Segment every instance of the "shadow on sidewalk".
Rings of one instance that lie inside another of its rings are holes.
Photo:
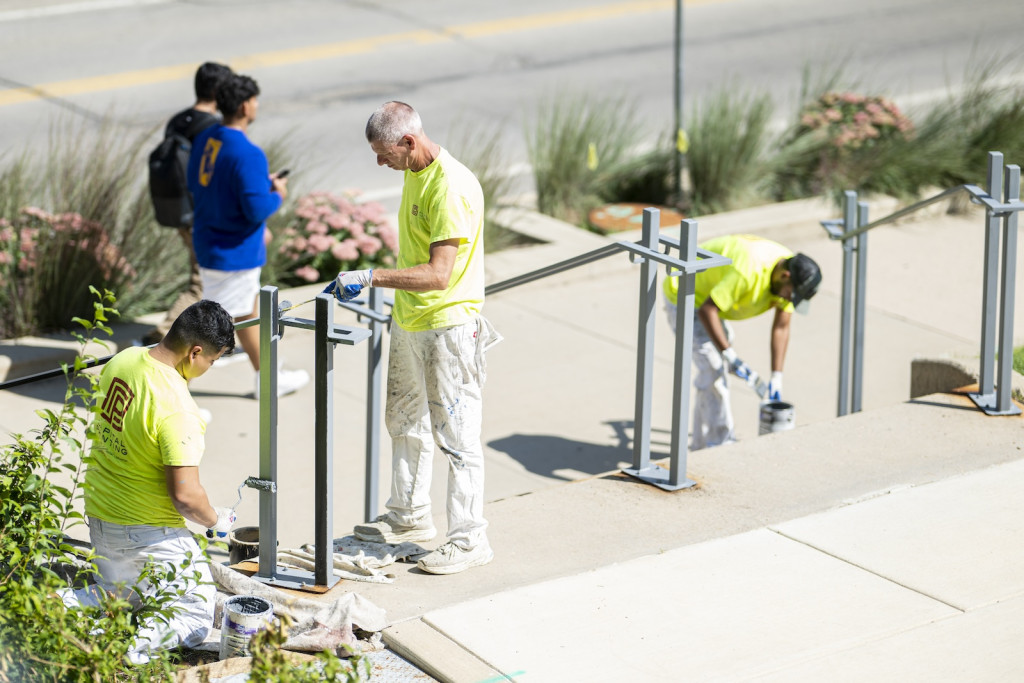
[[[603,424],[611,426],[618,441],[615,445],[589,443],[551,435],[538,435],[518,434],[491,441],[487,445],[491,448],[503,452],[524,466],[528,471],[546,477],[568,481],[579,479],[583,475],[594,475],[606,473],[631,464],[633,458],[632,441],[628,434],[633,428],[633,421],[608,421]],[[667,444],[664,444],[666,453],[651,452],[651,459],[667,457]],[[655,428],[652,432],[663,432]]]

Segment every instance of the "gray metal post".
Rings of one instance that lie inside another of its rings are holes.
[[[279,330],[278,289],[267,285],[261,289],[259,301],[260,321],[260,372],[259,376],[260,396],[260,461],[259,476],[263,481],[277,483],[277,410],[278,352],[277,343],[280,338]],[[275,576],[277,544],[277,503],[276,490],[259,489],[259,523],[260,533],[258,578],[271,579]]]
[[[981,340],[979,377],[979,396],[989,396],[994,393],[997,302],[997,286],[999,266],[999,242],[1000,217],[990,210],[986,214],[986,222],[984,242],[984,267]],[[1003,195],[1003,154],[998,152],[989,152],[988,156],[987,189],[990,196],[998,201]]]
[[[838,396],[837,416],[843,416],[849,413],[849,378],[850,372],[852,304],[854,265],[853,258],[854,254],[852,241],[849,237],[842,240],[843,258],[840,339],[839,391]],[[843,232],[848,233],[856,229],[856,215],[857,193],[847,190],[844,194],[843,213]]]
[[[315,396],[314,419],[315,443],[314,449],[315,467],[314,471],[315,501],[314,540],[314,580],[316,585],[329,587],[339,580],[333,573],[333,459],[333,362],[334,344],[328,337],[333,324],[333,297],[322,293],[315,298],[315,355],[314,384]]]
[[[856,285],[853,330],[852,385],[851,400],[851,412],[860,412],[862,408],[864,356],[864,342],[866,299],[867,243],[868,236],[866,232],[855,237],[856,259]],[[867,225],[869,213],[867,202],[858,202],[858,211],[857,228]]]
[[[380,434],[382,383],[382,344],[384,323],[372,318],[369,325],[371,333],[368,348],[366,442],[364,513],[365,521],[371,521],[376,518],[378,509]],[[369,288],[369,307],[377,313],[383,313],[383,291],[379,288]]]
[[[997,410],[999,414],[1015,414],[1021,411],[1011,402],[1011,383],[1013,356],[1013,338],[1018,212],[1010,211],[1004,217],[1002,248],[1002,286],[1000,294],[999,347],[997,391]],[[1004,203],[1014,203],[1020,199],[1020,166],[1010,164],[1006,169],[1004,196]]]
[[[674,61],[675,89],[674,98],[675,140],[673,140],[673,147],[675,151],[674,162],[674,188],[676,192],[676,201],[680,202],[684,199],[683,178],[685,155],[679,148],[679,139],[683,132],[684,102],[684,62],[683,58],[684,48],[684,8],[682,0],[676,0],[675,27],[675,48]]]
[[[664,487],[673,490],[694,486],[695,482],[686,477],[687,466],[690,383],[692,364],[692,346],[695,321],[694,314],[696,272],[684,272],[679,274],[674,364],[672,431],[671,435],[669,487]],[[695,220],[686,219],[681,222],[680,243],[680,256],[682,260],[694,263],[697,259],[697,224]]]
[[[655,263],[645,257],[641,263],[638,328],[635,412],[634,427],[633,469],[644,472],[649,466],[651,435],[651,412],[653,389],[654,338],[657,273]],[[660,211],[651,207],[643,210],[642,245],[656,251],[659,243]]]

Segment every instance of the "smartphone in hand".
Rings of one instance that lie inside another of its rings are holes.
[[[276,178],[282,179],[286,177],[290,174],[290,170],[289,168],[285,168],[275,174]]]

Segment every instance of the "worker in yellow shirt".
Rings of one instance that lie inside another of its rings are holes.
[[[452,574],[489,563],[493,558],[484,515],[484,457],[481,439],[482,391],[486,376],[485,352],[502,338],[481,313],[484,302],[484,201],[481,186],[470,170],[425,134],[419,114],[408,104],[393,101],[381,105],[369,118],[364,133],[378,164],[403,173],[403,189],[399,215],[399,247],[397,268],[342,272],[328,288],[341,301],[350,301],[367,286],[394,288],[385,421],[392,443],[392,486],[386,514],[354,527],[353,534],[362,541],[389,543],[430,541],[436,534],[431,514],[430,487],[435,446],[446,457],[448,466],[447,541],[418,561],[418,569],[433,574]]]
[[[738,357],[732,345],[733,334],[729,322],[751,318],[774,309],[774,318],[770,339],[772,372],[767,394],[769,400],[781,400],[783,368],[789,337],[792,311],[806,309],[807,301],[814,296],[821,282],[821,273],[817,264],[805,254],[794,254],[780,243],[750,235],[726,235],[703,242],[699,247],[732,259],[731,264],[699,272],[696,276],[693,343],[694,381],[696,392],[692,425],[692,451],[735,441],[735,429],[729,398],[727,375],[730,371],[745,382],[757,374]],[[678,279],[673,277],[664,281],[665,306],[671,328],[676,330]]]
[[[170,605],[174,613],[168,622],[154,616],[143,621],[127,655],[134,664],[148,662],[150,650],[199,645],[213,627],[215,592],[208,561],[185,523],[185,519],[225,534],[234,520],[234,510],[212,507],[199,478],[198,468],[205,449],[205,425],[187,383],[206,372],[217,358],[234,347],[234,326],[231,316],[216,302],[203,300],[185,308],[156,347],[130,347],[116,354],[105,367],[99,384],[103,397],[95,422],[84,490],[85,508],[92,544],[95,550],[99,585],[107,591],[117,592],[135,604],[139,592],[175,596]],[[148,561],[174,565],[173,579],[137,585],[143,569]]]

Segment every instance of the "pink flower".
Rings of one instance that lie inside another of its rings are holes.
[[[298,277],[308,282],[316,282],[319,278],[319,271],[311,266],[307,265],[299,268],[294,271],[294,274]]]
[[[329,230],[327,225],[317,220],[311,220],[307,226],[307,231],[313,235],[328,235]]]
[[[382,241],[376,237],[369,235],[362,235],[356,239],[357,244],[360,251],[367,256],[371,256],[377,253],[382,246]]]
[[[6,252],[0,251],[0,265],[9,265],[12,261],[12,257]]]
[[[377,234],[386,246],[392,251],[396,251],[398,247],[397,231],[389,225],[385,225],[380,227]]]
[[[351,224],[351,221],[348,216],[340,213],[333,213],[326,217],[325,221],[329,226],[335,230],[343,230],[349,228]]]
[[[50,217],[48,213],[37,207],[26,207],[22,209],[22,213],[28,216],[37,218],[42,220],[46,220]]]
[[[359,249],[356,240],[352,239],[347,239],[335,244],[331,249],[332,256],[339,261],[353,261],[359,258]]]
[[[314,234],[308,238],[308,242],[307,244],[308,250],[314,253],[323,253],[329,251],[335,243],[334,239],[326,235]]]
[[[9,242],[13,240],[15,236],[13,230],[5,225],[0,231],[0,243],[4,243]]]
[[[842,115],[837,109],[833,108],[827,108],[824,113],[824,117],[826,120],[835,122],[842,120]]]

